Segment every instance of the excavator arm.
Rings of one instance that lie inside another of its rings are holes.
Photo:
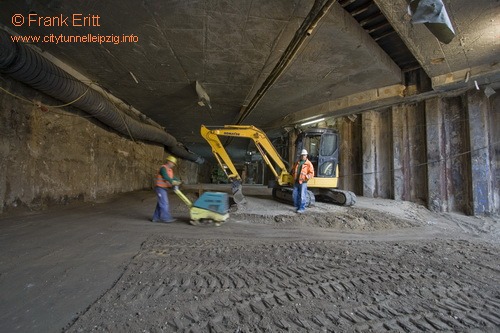
[[[265,133],[261,130],[253,126],[233,125],[226,125],[222,127],[214,127],[208,128],[202,124],[200,132],[202,136],[209,144],[215,157],[230,180],[235,180],[241,182],[241,178],[226,150],[219,139],[220,136],[230,137],[247,138],[252,139],[260,153],[263,159],[274,175],[278,184],[282,186],[293,184],[293,178],[287,170],[285,164],[282,160],[279,154]],[[224,164],[229,169],[229,173],[224,166]]]

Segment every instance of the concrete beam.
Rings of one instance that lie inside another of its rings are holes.
[[[438,90],[451,90],[463,88],[470,88],[475,87],[476,82],[478,86],[495,82],[500,82],[500,62],[489,64],[465,69],[436,76],[431,78],[433,89]]]
[[[295,113],[289,114],[282,119],[270,123],[269,128],[274,128],[281,127],[285,125],[295,124],[299,124],[305,120],[314,117],[327,116],[340,117],[356,113],[367,110],[372,110],[378,106],[382,107],[386,105],[401,102],[404,96],[405,86],[400,84],[369,90],[363,92],[350,95],[313,106]]]
[[[423,24],[412,24],[408,8],[408,0],[373,0],[415,57],[430,78],[473,68],[487,64],[493,64],[498,63],[498,29],[497,19],[500,12],[500,8],[496,0],[477,0],[473,1],[465,0],[446,1],[445,5],[450,16],[457,35],[450,44],[441,44]]]

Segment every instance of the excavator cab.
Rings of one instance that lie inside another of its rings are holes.
[[[315,177],[324,178],[332,178],[337,177],[337,168],[339,157],[338,133],[332,129],[322,128],[315,128],[313,129],[309,129],[299,134],[295,144],[295,160],[298,160],[302,149],[306,149],[309,153],[308,158],[313,164],[315,172]]]
[[[299,160],[299,155],[302,149],[308,150],[308,159],[313,163],[315,174],[313,178],[308,181],[308,191],[312,193],[310,196],[316,198],[313,200],[328,202],[346,206],[351,206],[355,204],[356,200],[355,194],[351,192],[338,189],[339,174],[338,162],[339,164],[339,134],[335,130],[328,128],[314,128],[306,130],[299,134],[295,143],[295,160]]]

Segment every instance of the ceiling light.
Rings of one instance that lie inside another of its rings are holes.
[[[139,82],[135,75],[130,71],[129,72],[133,79],[136,83],[137,84],[139,84]]]
[[[306,122],[301,124],[300,126],[305,126],[317,123],[325,120],[325,118],[320,118],[318,119]]]

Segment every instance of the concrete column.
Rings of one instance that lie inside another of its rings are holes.
[[[427,194],[425,181],[426,177],[425,158],[425,119],[421,106],[413,104],[412,105],[399,105],[392,108],[391,118],[392,122],[392,184],[393,198],[397,200],[402,200],[416,202],[426,204]]]
[[[377,195],[376,181],[377,165],[377,131],[379,122],[379,118],[377,113],[373,111],[362,113],[362,131],[363,135],[362,140],[363,153],[362,154],[363,176],[363,191],[362,195],[366,197],[376,197]]]
[[[361,143],[361,115],[350,115],[352,116],[340,118],[337,122],[337,129],[340,135],[339,150],[339,171],[340,175],[339,182],[339,189],[348,190],[360,195],[362,194],[362,182]]]
[[[409,187],[408,180],[409,176],[408,153],[407,145],[408,137],[407,129],[406,110],[406,106],[394,106],[392,109],[392,148],[393,152],[392,167],[392,186],[393,198],[396,200],[410,200],[408,191]]]
[[[490,112],[490,146],[491,166],[493,177],[493,197],[494,203],[492,211],[496,214],[500,214],[500,93],[497,93],[490,97],[489,99],[491,107]]]
[[[427,164],[428,209],[439,212],[447,210],[447,192],[445,187],[446,181],[446,170],[444,158],[445,154],[445,147],[443,121],[443,112],[441,102],[439,98],[433,98],[425,101],[426,128]]]
[[[470,155],[467,153],[470,151],[469,136],[467,122],[467,118],[466,105],[462,96],[457,96],[444,99],[446,105],[444,110],[445,114],[445,121],[447,149],[446,154],[447,181],[448,201],[448,211],[455,211],[462,212],[466,214],[472,214],[472,209],[470,205],[471,198],[470,181]]]
[[[425,102],[426,111],[428,180],[428,204],[430,209],[437,211],[455,211],[467,214],[472,214],[470,180],[471,173],[469,152],[470,148],[466,108],[462,96],[440,99],[430,99]]]
[[[467,95],[467,106],[471,155],[470,156],[471,174],[470,180],[472,193],[471,198],[472,215],[481,215],[491,213],[494,206],[492,170],[490,165],[489,142],[488,105],[483,92],[470,91]]]
[[[391,139],[391,132],[392,128],[390,118],[390,112],[382,111],[380,112],[370,111],[362,114],[362,146],[363,152],[362,156],[363,174],[363,195],[369,197],[391,198],[391,173],[392,166],[390,161],[392,156]]]
[[[384,198],[392,198],[392,156],[392,137],[390,133],[392,132],[391,115],[390,108],[385,111],[377,112],[378,118],[378,122],[376,142],[377,148],[376,147],[377,155],[376,175],[377,197]]]
[[[409,105],[407,107],[407,116],[408,148],[409,155],[406,165],[408,165],[409,173],[407,180],[409,196],[410,201],[422,204],[427,204],[427,184],[426,149],[426,125],[425,120],[424,105],[420,103],[419,104]]]
[[[339,126],[338,127],[339,135],[340,139],[339,144],[339,179],[338,188],[346,190],[352,190],[353,186],[353,178],[352,167],[353,163],[352,156],[352,146],[353,142],[352,137],[352,122],[347,117],[343,117],[338,122]]]
[[[288,148],[288,161],[290,168],[294,165],[295,161],[295,150],[296,152],[295,142],[298,136],[296,130],[293,130],[288,133],[288,143],[289,141]]]

